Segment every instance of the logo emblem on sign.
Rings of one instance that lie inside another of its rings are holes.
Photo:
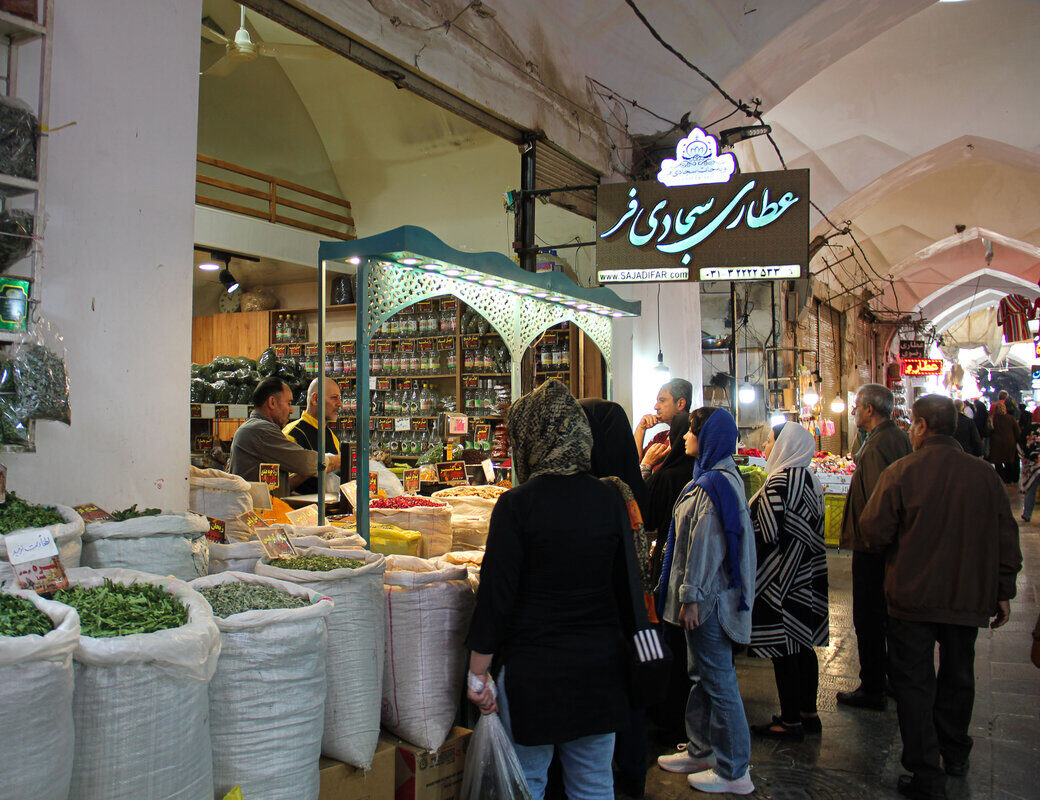
[[[676,159],[664,159],[657,177],[659,182],[667,186],[682,186],[707,183],[724,183],[729,181],[736,168],[736,159],[732,153],[718,154],[718,144],[716,139],[700,128],[694,128],[689,135],[678,142],[676,149]]]

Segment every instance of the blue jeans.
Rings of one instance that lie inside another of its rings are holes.
[[[562,767],[564,786],[569,800],[614,800],[612,763],[615,740],[615,735],[611,733],[584,737],[556,745],[527,746],[513,743],[519,762],[532,796],[532,800],[543,800],[546,788],[548,769],[554,754],[558,753]],[[497,697],[500,717],[506,730],[512,738],[508,704],[504,689],[504,667],[496,679]]]
[[[688,752],[693,756],[704,757],[714,753],[717,760],[716,772],[724,779],[736,780],[742,777],[748,768],[750,757],[750,734],[740,694],[733,657],[733,644],[722,628],[718,618],[717,609],[713,607],[700,620],[700,626],[686,634],[689,676],[693,684],[686,707],[686,728],[688,740]]]
[[[1036,499],[1038,481],[1040,483],[1040,473],[1033,478],[1032,482],[1023,489],[1023,512],[1022,516],[1027,520],[1031,519]]]

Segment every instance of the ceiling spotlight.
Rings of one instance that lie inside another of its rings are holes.
[[[751,138],[763,135],[767,135],[771,133],[771,126],[765,124],[731,128],[720,132],[718,137],[719,143],[722,148],[731,148],[733,144]]]
[[[211,259],[198,264],[198,268],[203,271],[217,271],[221,269],[221,265],[211,258]]]
[[[361,258],[356,256],[348,259],[348,262],[353,265],[359,265],[361,262]]]
[[[413,257],[406,257],[399,260],[401,264],[408,266],[413,266],[420,263],[420,259]]]
[[[238,289],[240,284],[232,275],[226,266],[219,272],[219,280],[229,294],[233,293]]]

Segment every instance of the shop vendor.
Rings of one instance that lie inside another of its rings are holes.
[[[252,397],[253,409],[248,420],[240,427],[233,438],[228,471],[252,482],[259,481],[261,464],[278,464],[278,486],[271,489],[274,496],[283,497],[291,492],[290,474],[306,477],[317,476],[318,458],[323,458],[327,470],[338,470],[341,457],[337,454],[326,454],[302,447],[284,434],[282,430],[288,423],[291,409],[292,390],[278,377],[269,377],[260,382]]]
[[[284,434],[305,449],[331,454],[340,454],[340,442],[328,423],[335,422],[342,404],[340,386],[331,378],[324,378],[325,408],[326,427],[324,447],[319,448],[318,440],[319,391],[322,391],[322,379],[315,378],[308,387],[306,409],[301,418],[290,423],[284,427]],[[295,474],[290,476],[290,487],[298,494],[315,494],[318,490],[316,477]]]

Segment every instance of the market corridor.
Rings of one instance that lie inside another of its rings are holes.
[[[751,774],[756,787],[753,797],[787,800],[829,800],[833,798],[899,798],[895,783],[902,770],[899,760],[901,750],[894,701],[885,712],[836,708],[835,693],[858,685],[858,660],[852,622],[850,560],[848,553],[829,553],[831,645],[820,652],[820,686],[819,709],[824,734],[795,743],[752,738]],[[1040,524],[1019,522],[1024,563],[1009,623],[998,631],[980,630],[976,650],[976,698],[970,734],[975,738],[968,777],[946,780],[949,800],[1034,800],[1040,797],[1040,671],[1030,663],[1031,634],[1040,610]],[[773,673],[770,661],[738,657],[738,674],[749,723],[764,722],[778,711]],[[686,776],[667,773],[653,765],[648,769],[646,800],[707,797],[688,788]],[[673,750],[676,743],[650,740],[650,760]],[[1017,488],[1011,490],[1012,507],[1020,513]]]

